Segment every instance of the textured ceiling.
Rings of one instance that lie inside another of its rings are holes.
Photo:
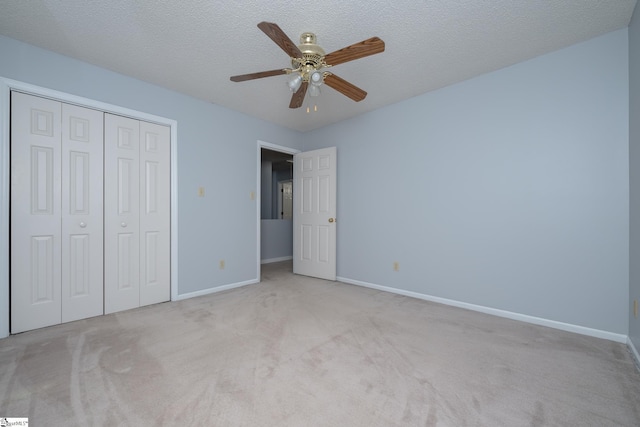
[[[287,0],[188,0],[159,2],[155,0],[0,0],[0,34],[38,46],[177,91],[293,129],[306,131],[332,123],[549,52],[627,26],[637,0],[320,0],[304,2]],[[318,112],[307,114],[304,107],[293,111],[288,106],[291,95],[286,85],[286,75],[238,83],[228,80],[233,75],[290,67],[289,57],[255,26],[262,21],[276,22],[296,44],[302,32],[317,33],[318,43],[328,53],[376,35],[386,42],[386,52],[336,66],[334,73],[368,92],[366,100],[357,103],[326,86],[317,101]]]

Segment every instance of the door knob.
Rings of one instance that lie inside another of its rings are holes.
[[[85,228],[87,224],[84,222],[80,222],[79,225],[81,228]]]
[[[127,227],[127,223],[125,222],[123,222],[120,224],[122,228]]]
[[[336,221],[334,218],[329,218],[328,221],[330,223],[332,223]]]

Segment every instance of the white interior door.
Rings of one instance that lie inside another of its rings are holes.
[[[12,334],[18,332],[103,314],[103,227],[102,204],[103,172],[103,116],[101,112],[13,91],[11,116],[12,124],[11,142],[12,146],[11,244]]]
[[[293,267],[294,273],[332,280],[336,280],[336,171],[337,151],[335,146],[323,149],[300,153],[294,155],[294,194],[293,200],[294,206],[294,256]]]
[[[139,290],[140,229],[139,225],[140,215],[139,155],[140,122],[129,118],[105,113],[104,120],[105,148],[104,153],[105,180],[104,203],[104,310],[106,314],[138,307],[140,303]]]
[[[105,275],[105,314],[170,300],[170,131],[169,127],[105,113],[105,197],[104,201],[105,219],[105,252],[104,257]]]
[[[144,122],[140,122],[141,150],[141,188],[140,209],[140,264],[140,306],[167,301],[170,299],[170,147],[170,127]]]
[[[62,273],[61,293],[62,315],[61,322],[67,322],[103,314],[103,113],[99,111],[72,105],[62,104],[62,205],[61,209],[62,237],[61,245]]]
[[[15,92],[11,96],[11,304],[11,332],[15,333],[61,323],[61,136],[61,103]]]

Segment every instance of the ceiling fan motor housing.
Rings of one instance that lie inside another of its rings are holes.
[[[324,61],[325,51],[320,46],[315,43],[317,39],[315,33],[307,32],[300,35],[300,44],[298,47],[302,53],[302,58],[292,58],[292,65],[294,69],[300,69],[304,81],[309,81],[310,74],[314,71],[328,66]]]

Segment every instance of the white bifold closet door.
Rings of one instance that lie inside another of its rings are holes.
[[[11,330],[14,333],[103,314],[103,113],[91,109],[79,107],[20,93],[12,92],[11,99]]]
[[[105,114],[105,234],[105,314],[170,300],[170,132],[168,127],[110,114]]]
[[[17,92],[11,93],[11,332],[15,333],[170,300],[170,128]]]

